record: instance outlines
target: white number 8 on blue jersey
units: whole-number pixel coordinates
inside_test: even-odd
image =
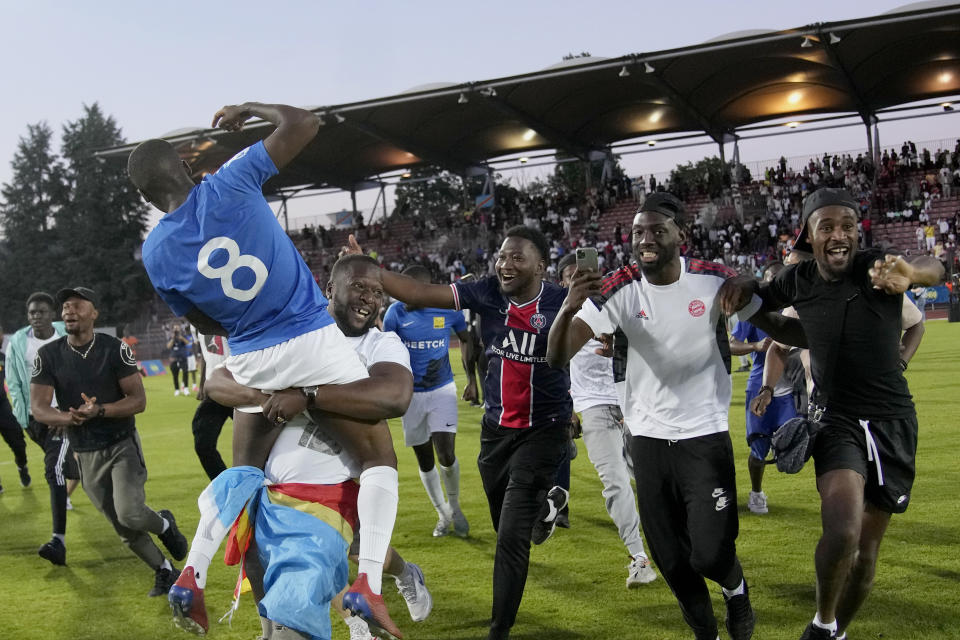
[[[239,245],[229,237],[222,236],[213,238],[202,247],[198,255],[197,269],[204,276],[211,279],[219,278],[225,295],[236,300],[245,302],[253,299],[259,292],[265,283],[268,275],[268,270],[265,264],[255,256],[247,254],[241,254]],[[255,280],[252,286],[247,289],[239,289],[233,286],[232,277],[236,270],[245,266],[254,272]],[[212,253],[218,249],[225,249],[229,255],[226,263],[219,267],[214,267],[209,264],[209,259]]]

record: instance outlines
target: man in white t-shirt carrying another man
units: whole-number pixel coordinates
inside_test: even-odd
[[[328,290],[331,314],[369,372],[368,378],[346,385],[329,385],[318,390],[319,412],[304,414],[307,400],[298,388],[275,392],[268,409],[266,394],[236,383],[225,367],[213,372],[206,384],[210,397],[226,405],[264,405],[264,425],[273,420],[275,411],[294,417],[279,434],[262,472],[250,467],[234,467],[224,472],[205,491],[200,500],[215,500],[219,496],[231,496],[230,506],[222,511],[236,519],[251,493],[267,480],[270,505],[291,506],[332,526],[334,532],[323,526],[316,533],[310,519],[300,523],[297,516],[278,518],[269,512],[262,517],[256,514],[255,543],[244,556],[259,607],[265,638],[275,640],[330,636],[328,605],[346,584],[346,552],[356,555],[356,479],[360,468],[349,454],[314,418],[348,409],[364,419],[382,419],[401,416],[409,406],[413,384],[407,350],[396,334],[375,329],[383,297],[379,265],[370,257],[354,255],[341,258],[333,267]],[[419,566],[404,561],[391,547],[386,557],[384,573],[393,576],[414,621],[424,621],[433,605]],[[206,632],[208,626],[202,588],[180,582],[170,599],[178,625],[191,631]],[[393,637],[393,633],[377,627],[370,629],[361,618],[346,618],[353,639],[368,640],[372,629],[379,637]],[[236,536],[241,554],[243,536]],[[330,547],[343,551],[330,554]]]
[[[631,468],[624,424],[614,381],[613,364],[610,358],[596,352],[604,346],[592,337],[570,360],[570,389],[575,415],[581,413],[582,436],[588,455],[600,478],[607,511],[617,528],[620,537],[631,556],[626,583],[627,588],[635,588],[655,580],[656,575],[646,554],[640,532],[640,519],[630,481]],[[576,255],[572,252],[564,256],[558,264],[561,286],[569,288],[576,268]]]
[[[678,600],[684,618],[699,640],[717,640],[719,630],[704,577],[720,583],[727,610],[726,627],[733,640],[749,640],[756,620],[736,550],[738,523],[734,458],[727,424],[731,391],[727,334],[717,295],[723,282],[736,274],[723,265],[680,257],[680,244],[685,240],[683,203],[669,193],[649,195],[633,220],[632,245],[637,264],[621,268],[602,279],[593,271],[575,273],[566,299],[549,334],[547,360],[553,367],[565,366],[590,338],[621,331],[627,347],[623,416],[634,438],[631,446],[641,522],[654,562]]]

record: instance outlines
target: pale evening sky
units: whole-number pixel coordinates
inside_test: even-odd
[[[10,161],[27,124],[45,121],[59,134],[64,122],[80,116],[83,103],[97,102],[116,119],[130,142],[189,126],[208,126],[212,113],[223,104],[252,100],[316,106],[387,96],[425,83],[474,81],[539,70],[559,62],[565,54],[586,51],[604,58],[692,45],[726,33],[748,29],[785,29],[813,23],[865,17],[904,6],[900,0],[720,2],[703,0],[658,3],[554,0],[533,2],[493,0],[477,3],[434,1],[341,3],[296,1],[257,3],[240,0],[230,3],[107,1],[76,3],[38,1],[4,2],[0,22],[0,59],[4,60],[5,108],[0,127],[0,182],[10,181]],[[866,138],[862,126],[741,143],[741,159],[747,161],[861,148]],[[890,147],[908,137],[916,141],[960,138],[960,117],[947,116],[881,125],[881,144]],[[676,163],[717,153],[715,146],[660,153],[644,153],[624,158],[630,175],[670,170]],[[294,216],[333,212],[349,205],[349,197],[327,196],[298,201]],[[372,206],[375,191],[359,193],[360,208]],[[504,176],[519,181],[518,171]]]

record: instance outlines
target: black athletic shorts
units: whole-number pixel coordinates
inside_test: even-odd
[[[852,469],[865,478],[865,500],[887,513],[903,513],[907,508],[915,475],[915,462],[918,434],[918,424],[915,414],[907,418],[891,420],[867,420],[865,429],[859,419],[827,411],[821,420],[823,427],[817,434],[813,451],[816,473],[818,477],[830,471],[840,469]],[[868,431],[875,447],[869,446]]]

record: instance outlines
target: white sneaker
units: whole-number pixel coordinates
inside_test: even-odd
[[[628,568],[629,572],[626,581],[626,585],[628,589],[636,588],[640,586],[654,581],[657,577],[656,573],[653,569],[649,560],[645,555],[640,554],[633,556]]]
[[[185,387],[182,387],[182,395],[187,396],[189,395],[189,390],[187,386],[183,386]]]
[[[181,390],[177,389],[174,394],[175,396],[179,396],[180,395],[180,391]]]
[[[350,630],[350,640],[377,640],[372,635],[366,622],[358,616],[351,615],[351,616],[345,619],[345,621]]]
[[[465,538],[469,535],[470,527],[469,523],[461,510],[457,509],[453,514],[452,520],[453,524],[453,532],[457,537]]]
[[[68,496],[66,500],[66,510],[70,511],[74,508],[71,500],[69,496]]]
[[[748,507],[751,512],[755,514],[768,514],[767,497],[763,491],[757,492],[751,491],[749,496]]]
[[[429,615],[432,609],[432,596],[425,585],[423,573],[419,566],[413,563],[407,562],[405,569],[400,576],[394,577],[399,592],[406,602],[411,618],[415,623],[425,620]]]
[[[441,538],[449,533],[450,533],[450,527],[453,523],[453,512],[450,511],[450,505],[444,503],[442,512],[438,514],[437,525],[433,529],[433,538]]]

